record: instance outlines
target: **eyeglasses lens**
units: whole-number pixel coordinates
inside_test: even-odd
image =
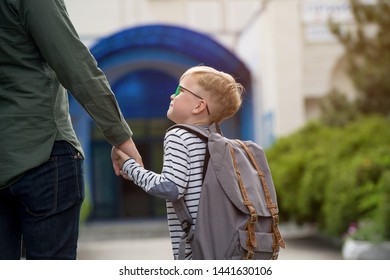
[[[179,95],[180,91],[180,86],[181,85],[177,86],[177,88],[174,95],[175,95],[175,97]]]

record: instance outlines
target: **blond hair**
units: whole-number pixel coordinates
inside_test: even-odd
[[[181,79],[188,75],[193,75],[199,84],[207,94],[205,98],[210,110],[211,118],[213,122],[219,123],[235,114],[241,106],[242,102],[242,95],[244,91],[244,87],[234,79],[231,75],[207,66],[196,66],[189,69],[182,75]]]

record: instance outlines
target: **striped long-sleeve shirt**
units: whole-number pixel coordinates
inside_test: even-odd
[[[196,224],[197,213],[202,184],[202,177],[204,161],[206,150],[206,143],[195,135],[181,128],[176,128],[167,132],[164,139],[164,159],[162,172],[159,174],[143,168],[132,159],[127,160],[124,164],[122,169],[132,181],[148,193],[167,200],[167,216],[174,258],[177,258],[179,243],[181,237],[183,233],[179,220],[175,212],[171,202],[183,197],[194,222]],[[192,259],[192,249],[188,242],[186,248],[186,259]]]

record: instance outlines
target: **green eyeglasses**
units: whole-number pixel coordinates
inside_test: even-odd
[[[202,97],[187,89],[180,85],[177,86],[174,96],[175,96],[175,97],[179,95],[182,90],[184,90],[190,93],[196,97],[202,100],[207,101],[203,98]],[[210,114],[210,112],[206,101],[206,107],[206,109],[209,116]]]

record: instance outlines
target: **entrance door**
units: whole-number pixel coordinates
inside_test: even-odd
[[[157,218],[166,217],[165,200],[149,195],[131,181],[118,177],[114,174],[110,157],[111,147],[103,138],[99,130],[95,128],[92,133],[91,156],[92,159],[93,207],[92,213],[90,218],[94,220],[134,218]],[[133,138],[142,157],[145,168],[153,171],[157,173],[161,172],[163,160],[163,141],[166,129],[173,124],[166,119],[150,119],[146,120],[135,120],[131,121],[131,126],[135,136]]]

